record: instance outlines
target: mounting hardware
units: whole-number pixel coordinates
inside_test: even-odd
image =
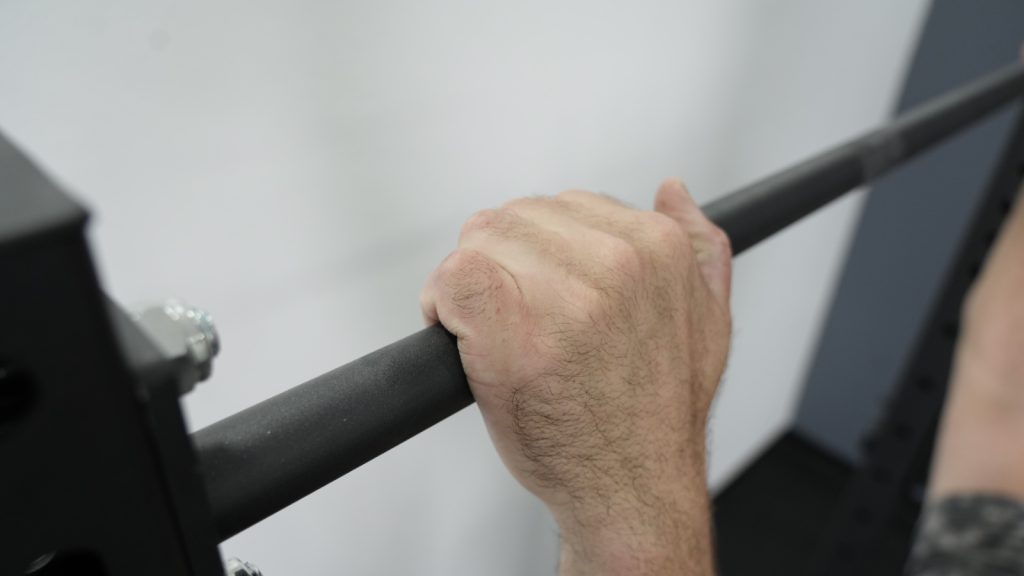
[[[180,392],[184,394],[190,392],[197,383],[207,379],[211,375],[213,358],[219,353],[220,343],[212,316],[204,310],[170,298],[162,304],[145,308],[133,315],[133,319],[146,332],[161,351],[171,360],[182,359],[188,371],[182,379]]]
[[[256,567],[250,563],[241,560],[237,558],[229,558],[225,564],[225,570],[226,576],[262,576],[262,572]]]

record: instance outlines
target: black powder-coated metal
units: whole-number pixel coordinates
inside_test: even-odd
[[[926,103],[902,115],[890,124],[730,194],[705,206],[704,212],[728,234],[736,254],[743,251],[827,204],[854,188],[874,180],[892,168],[1024,93],[1024,65],[1015,64]]]
[[[454,337],[435,325],[214,424],[193,434],[220,536],[223,540],[250,526],[465,407],[473,401],[464,376]],[[861,185],[1024,93],[1024,66],[1016,64],[914,109],[887,126],[706,205],[704,212],[729,235],[736,255],[854,188]]]
[[[473,403],[454,337],[436,324],[212,425],[193,434],[221,539],[226,539]]]
[[[179,407],[174,371],[165,366],[159,352],[119,310],[112,308],[103,296],[85,237],[86,212],[13,145],[0,134],[0,302],[4,302],[0,332],[0,575],[24,575],[30,566],[46,565],[33,573],[39,576],[61,574],[120,576],[128,574],[214,576],[223,574],[215,545],[213,523]]]

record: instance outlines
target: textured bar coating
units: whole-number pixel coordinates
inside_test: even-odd
[[[227,538],[279,510],[472,403],[454,337],[437,324],[271,398],[193,434],[221,539]]]
[[[704,207],[705,213],[729,235],[735,253],[740,253],[857,187],[873,180],[898,165],[1012,100],[1024,94],[1024,65],[1014,64],[924,104],[901,116],[888,125],[730,194]]]

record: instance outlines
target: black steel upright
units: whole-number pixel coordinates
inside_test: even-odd
[[[0,135],[0,317],[0,575],[19,575],[38,567],[33,576],[72,574],[84,576],[146,574],[157,576],[222,575],[211,518],[179,408],[175,372],[163,364],[158,353],[102,294],[84,235],[86,213],[8,141]]]

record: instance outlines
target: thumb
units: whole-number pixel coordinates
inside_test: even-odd
[[[655,200],[655,211],[668,216],[684,226],[689,230],[690,226],[695,223],[694,216],[703,217],[684,184],[678,178],[670,178],[662,183],[658,189]]]
[[[728,304],[731,290],[731,249],[728,236],[706,217],[689,193],[686,187],[679,179],[672,178],[665,181],[660,185],[655,198],[655,211],[670,217],[682,226],[689,236],[694,249],[695,255],[708,286]]]

